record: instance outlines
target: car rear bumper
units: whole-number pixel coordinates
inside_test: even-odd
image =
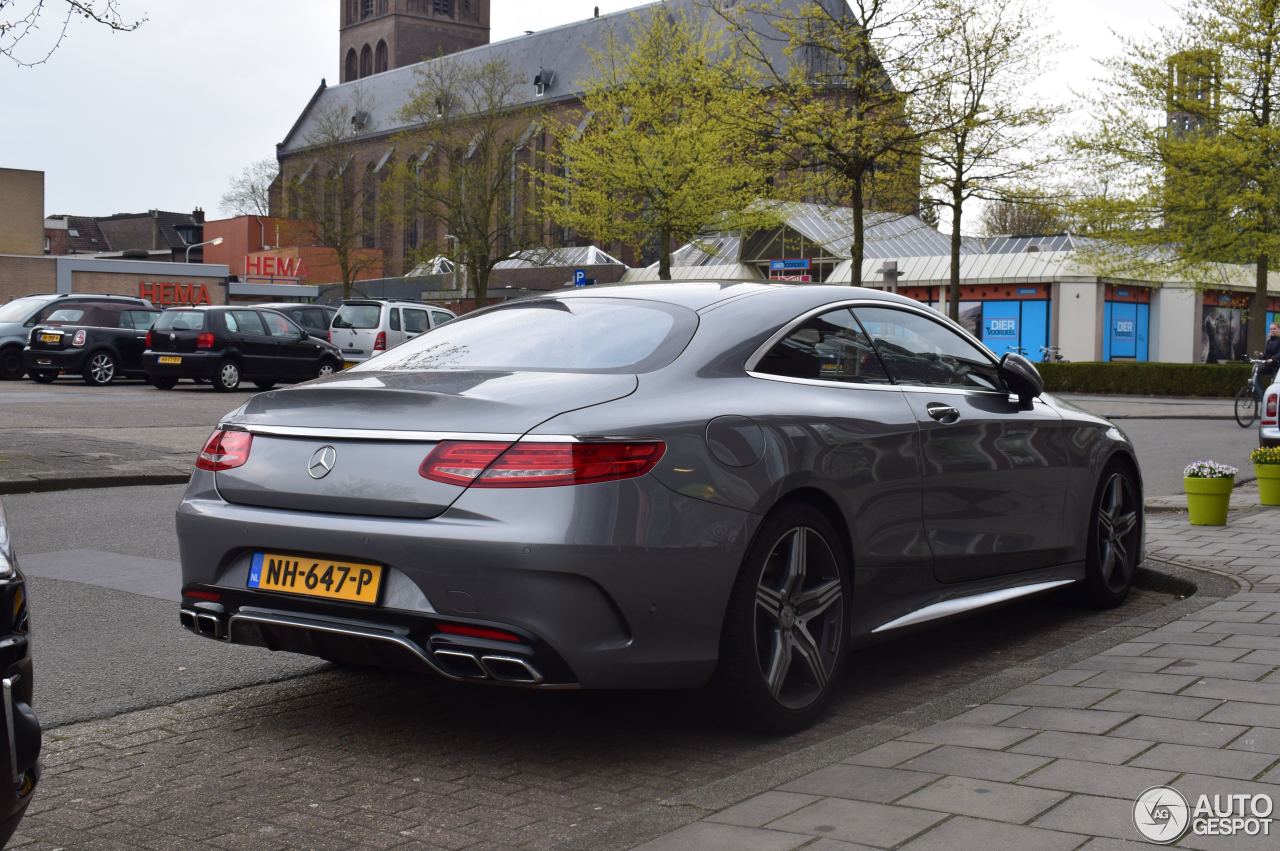
[[[149,350],[142,355],[143,368],[148,377],[177,378],[211,378],[216,374],[217,368],[223,357],[221,353],[209,352],[154,352]],[[167,364],[158,362],[161,357],[181,357],[181,364]]]
[[[28,371],[39,370],[59,370],[75,373],[81,372],[84,368],[87,352],[84,348],[54,350],[33,349],[29,347],[23,350],[23,364]]]
[[[218,602],[184,599],[183,626],[207,637],[392,667],[435,672],[451,678],[549,687],[628,688],[692,687],[704,684],[716,666],[723,612],[756,519],[751,514],[676,494],[649,477],[624,482],[567,488],[468,491],[439,518],[421,520],[310,513],[230,504],[217,495],[212,474],[197,472],[176,516],[184,585],[219,594]],[[387,575],[380,606],[374,607],[247,589],[248,564],[253,551],[268,549],[382,563]],[[444,634],[441,624],[497,629],[517,635],[519,643]]]

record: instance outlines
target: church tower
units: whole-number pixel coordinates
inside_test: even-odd
[[[395,68],[413,64],[423,60],[489,43],[490,0],[339,0],[341,5],[340,30],[340,80],[344,83]]]

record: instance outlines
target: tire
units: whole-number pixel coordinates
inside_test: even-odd
[[[171,390],[179,383],[177,378],[170,377],[148,376],[147,381],[155,388],[161,390]]]
[[[218,366],[217,370],[211,380],[214,390],[220,392],[230,392],[235,390],[239,387],[241,379],[240,368],[236,361],[228,359],[222,361]]]
[[[254,386],[263,391],[268,391],[272,389],[276,386],[277,382],[273,381],[254,381]]]
[[[20,346],[11,346],[0,350],[0,380],[20,380],[26,372],[23,362],[22,350]]]
[[[729,719],[751,730],[773,734],[793,732],[811,724],[823,713],[842,671],[848,639],[849,583],[848,560],[838,537],[823,513],[805,502],[781,505],[765,519],[745,559],[729,599],[721,638],[719,664],[710,686],[722,720]]]
[[[94,386],[106,386],[112,383],[116,376],[118,365],[115,357],[110,351],[97,351],[90,355],[82,372],[82,376],[85,383]]]
[[[1091,608],[1110,609],[1124,602],[1133,584],[1139,560],[1143,529],[1143,509],[1136,480],[1129,467],[1113,461],[1104,468],[1091,507],[1087,537],[1086,574],[1083,582],[1077,589],[1078,602]]]
[[[320,363],[317,369],[316,378],[322,378],[334,374],[338,371],[338,368],[333,361],[325,360]]]
[[[29,377],[34,381],[41,384],[52,384],[58,377],[60,373],[56,370],[33,370],[28,372]]]
[[[1258,417],[1258,401],[1251,387],[1240,388],[1234,399],[1234,411],[1236,421],[1241,428],[1250,428]]]

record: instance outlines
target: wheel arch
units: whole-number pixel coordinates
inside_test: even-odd
[[[850,573],[851,582],[855,555],[849,525],[838,503],[832,495],[821,489],[810,485],[799,486],[782,493],[765,515],[767,516],[790,504],[797,503],[807,504],[821,512],[836,531],[838,542],[843,550]]]

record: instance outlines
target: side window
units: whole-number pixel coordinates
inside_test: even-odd
[[[401,331],[401,323],[400,310],[396,308],[390,308],[390,329],[396,331]]]
[[[277,337],[296,337],[298,332],[291,322],[283,316],[275,313],[263,312],[259,314],[264,321],[271,335]]]
[[[121,313],[119,327],[137,330],[148,330],[153,322],[156,314],[145,311],[125,311]]]
[[[854,312],[873,340],[877,352],[895,383],[911,385],[945,386],[998,391],[1003,389],[995,366],[988,355],[952,330],[917,313],[890,308],[856,307]]]
[[[856,383],[889,384],[889,379],[870,342],[848,309],[840,308],[812,318],[795,328],[769,350],[754,368],[756,372],[789,377]]]
[[[442,311],[431,311],[431,324],[433,328],[446,323],[455,317]]]
[[[229,312],[235,319],[238,324],[241,333],[252,335],[260,335],[265,336],[267,332],[260,315],[256,311],[248,310],[234,310]]]
[[[424,332],[430,327],[428,321],[428,314],[426,310],[410,309],[403,309],[405,328],[406,332],[417,334]]]
[[[234,315],[230,312],[224,312],[222,315],[225,325],[228,331],[234,333],[238,333],[240,328],[239,323]]]
[[[302,326],[311,332],[318,332],[322,336],[328,329],[327,316],[324,311],[317,308],[309,308],[298,312],[298,317]]]

